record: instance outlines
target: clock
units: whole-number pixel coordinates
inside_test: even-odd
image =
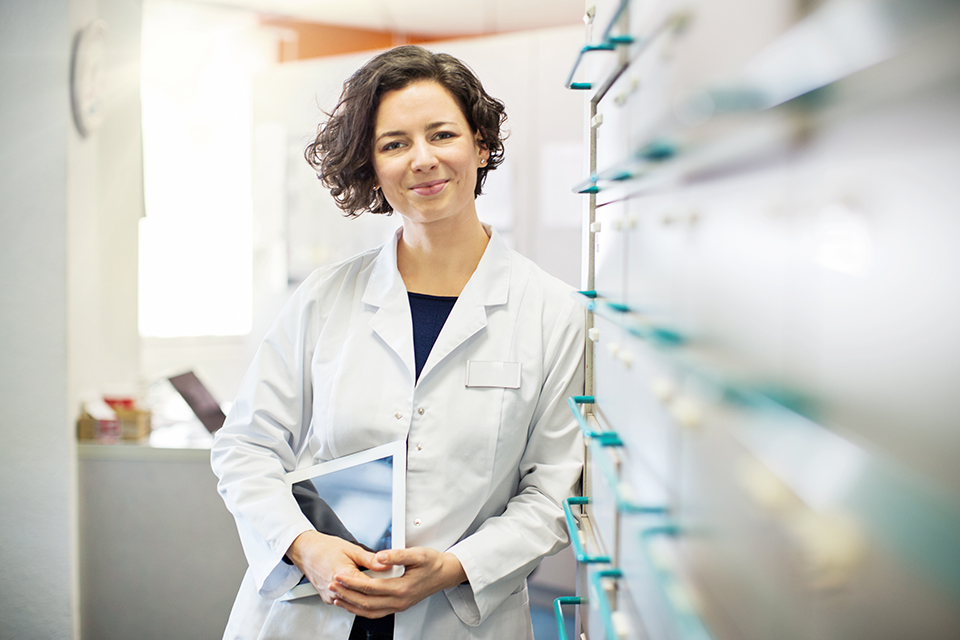
[[[99,127],[103,120],[105,79],[104,67],[107,26],[103,20],[94,20],[78,32],[75,38],[72,55],[70,81],[72,110],[76,127],[81,136],[86,137]]]

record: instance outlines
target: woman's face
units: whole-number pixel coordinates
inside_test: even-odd
[[[474,198],[478,169],[489,156],[488,152],[480,148],[456,100],[445,88],[433,81],[420,81],[383,95],[375,118],[373,152],[373,164],[378,184],[390,205],[407,221],[424,224],[464,216],[476,216]]]

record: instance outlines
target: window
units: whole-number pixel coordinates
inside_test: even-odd
[[[276,40],[260,28],[254,14],[182,3],[150,0],[144,2],[142,50],[142,86],[145,216],[141,221],[139,255],[139,324],[141,336],[166,337],[246,335],[252,328],[251,80],[254,72],[271,64],[276,56]]]

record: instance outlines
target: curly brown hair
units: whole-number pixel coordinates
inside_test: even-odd
[[[463,62],[448,54],[434,53],[416,45],[403,45],[377,55],[346,80],[338,103],[326,121],[320,125],[316,139],[306,147],[304,156],[347,217],[355,217],[366,211],[388,215],[394,211],[379,189],[375,191],[376,179],[372,158],[375,117],[383,95],[390,91],[401,89],[416,81],[428,80],[437,82],[456,99],[474,135],[479,133],[479,145],[490,153],[487,163],[479,168],[475,196],[480,195],[487,173],[503,162],[503,135],[500,129],[507,119],[503,103],[487,94],[478,78]]]

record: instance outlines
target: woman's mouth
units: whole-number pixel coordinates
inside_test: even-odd
[[[417,184],[410,188],[419,195],[424,196],[430,196],[439,193],[444,187],[448,181],[446,180],[436,180]]]

